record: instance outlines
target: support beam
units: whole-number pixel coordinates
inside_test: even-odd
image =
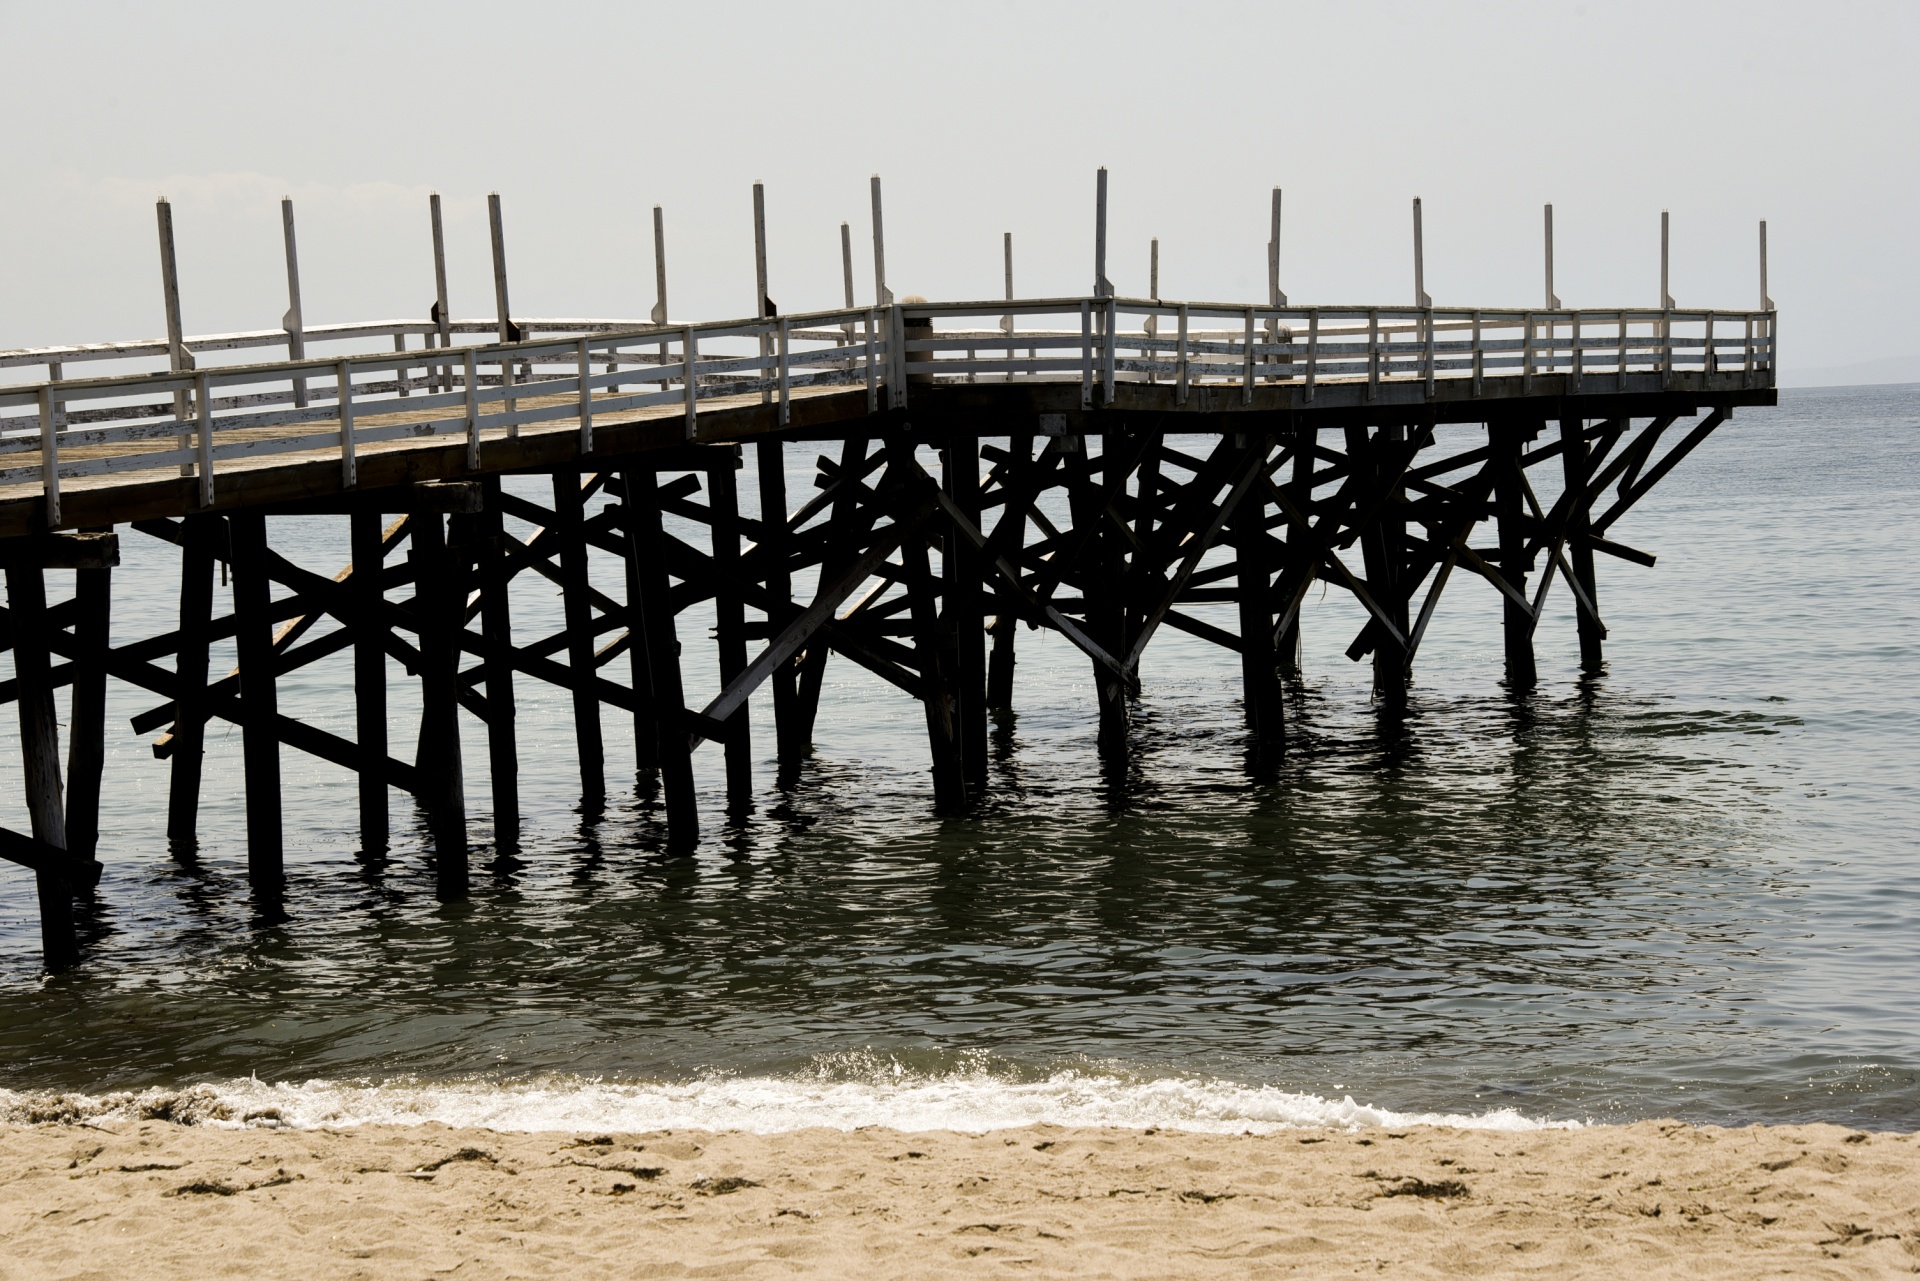
[[[1020,619],[1016,602],[1004,584],[996,583],[995,597],[998,611],[992,625],[993,644],[987,677],[986,706],[996,713],[1011,713],[1013,709],[1013,684],[1016,661],[1016,640]],[[1033,436],[1029,433],[1010,437],[1008,463],[1003,472],[1002,491],[1009,498],[993,535],[1006,558],[1017,564],[1024,541],[1027,503],[1019,500],[1014,487],[1031,467]]]
[[[511,654],[513,639],[508,589],[510,577],[506,566],[508,545],[498,495],[500,483],[498,477],[488,480],[488,499],[483,514],[476,518],[480,529],[473,549],[478,561],[481,625],[488,652],[483,656],[486,693],[490,784],[493,812],[494,849],[497,858],[518,853],[521,825],[517,749],[517,709]]]
[[[1525,442],[1535,434],[1534,426],[1509,423],[1489,424],[1491,460],[1494,472],[1494,512],[1498,529],[1501,573],[1521,599],[1526,595],[1526,577],[1530,566],[1526,550],[1527,519],[1524,504],[1525,485],[1521,457]],[[1503,597],[1503,625],[1506,677],[1510,693],[1520,694],[1532,690],[1537,680],[1532,640],[1532,615],[1522,600],[1510,595]]]
[[[562,469],[552,476],[556,527],[559,534],[559,556],[569,667],[581,676],[572,689],[577,755],[584,808],[596,811],[605,800],[604,751],[599,702],[587,678],[595,671],[591,589],[588,577],[586,542],[583,533],[584,507],[582,477],[572,470]]]
[[[789,564],[788,508],[783,444],[777,440],[763,440],[756,445],[757,477],[762,529],[757,547],[766,572],[762,584],[769,603],[767,626],[770,634],[785,626],[794,612]],[[807,757],[811,746],[811,718],[802,714],[798,700],[798,670],[792,661],[781,664],[768,678],[772,691],[778,764],[783,771],[795,768]],[[758,259],[764,286],[764,245]],[[762,303],[767,305],[762,289]]]
[[[1278,763],[1285,746],[1285,709],[1277,655],[1274,648],[1274,543],[1266,533],[1267,515],[1264,486],[1256,486],[1242,497],[1231,518],[1229,530],[1237,558],[1237,593],[1245,718],[1248,726],[1250,753],[1259,769],[1267,769]],[[1259,436],[1250,447],[1263,465],[1269,440]]]
[[[5,570],[14,643],[14,662],[21,689],[18,706],[24,792],[34,841],[64,852],[67,842],[58,746],[58,727],[50,679],[44,576],[39,566],[10,566]],[[43,961],[49,971],[71,968],[80,959],[74,923],[72,886],[54,870],[36,870],[36,886],[41,922]]]
[[[687,720],[677,639],[655,472],[632,469],[623,475],[631,562],[636,568],[640,621],[636,651],[644,653],[648,684],[648,704],[654,711],[655,743],[667,816],[669,853],[688,853],[698,844],[699,828],[688,735],[680,730]]]
[[[1408,657],[1402,638],[1409,636],[1409,592],[1404,509],[1404,491],[1395,472],[1405,455],[1406,431],[1402,424],[1381,424],[1370,438],[1365,426],[1347,428],[1348,451],[1356,474],[1364,476],[1371,491],[1362,504],[1377,508],[1378,514],[1361,536],[1364,569],[1370,594],[1397,631],[1397,637],[1384,628],[1373,628],[1374,697],[1391,702],[1402,701],[1406,693]]]
[[[1105,490],[1125,482],[1118,474],[1128,445],[1121,433],[1107,433],[1103,438],[1104,485],[1096,486],[1091,479],[1084,447],[1074,469],[1078,483],[1071,485],[1070,501],[1076,537],[1085,539],[1079,561],[1085,600],[1085,632],[1094,644],[1110,654],[1123,655],[1128,652],[1122,554],[1116,536],[1107,519]],[[1124,761],[1129,751],[1130,713],[1128,679],[1096,661],[1092,668],[1099,716],[1098,749],[1108,761]]]
[[[176,856],[189,855],[197,848],[197,822],[204,762],[205,727],[208,716],[209,649],[212,620],[214,561],[225,540],[224,518],[208,516],[187,517],[180,530],[181,572],[179,591],[178,647],[176,653],[168,827],[168,840]]]
[[[821,576],[823,581],[839,573],[853,558],[858,541],[870,529],[874,513],[871,505],[863,507],[859,500],[861,492],[853,482],[867,471],[868,437],[850,436],[842,444],[836,493],[828,521],[828,543],[822,559]],[[816,635],[800,658],[795,715],[803,727],[807,742],[811,742],[828,655],[832,647],[824,636]]]
[[[956,709],[963,773],[970,791],[984,790],[987,780],[986,658],[983,577],[986,567],[979,548],[949,524],[942,532],[945,615],[942,621],[954,638]],[[943,485],[949,497],[977,529],[981,512],[980,459],[978,438],[958,433],[946,440],[942,462]]]
[[[910,607],[916,665],[920,670],[923,709],[928,733],[935,813],[956,814],[966,810],[967,788],[962,753],[956,660],[951,632],[941,626],[934,579],[925,538],[910,538],[901,544],[902,569]],[[908,519],[915,484],[929,484],[913,457],[913,442],[898,438],[888,441],[889,466],[881,484],[896,521]]]
[[[416,516],[412,523],[412,553],[416,569],[415,605],[419,625],[421,665],[421,730],[415,764],[420,778],[419,799],[426,811],[435,846],[436,894],[443,901],[456,901],[467,897],[469,874],[463,765],[458,712],[460,636],[465,615],[467,547],[449,544],[438,515]]]
[[[719,672],[722,689],[732,682],[747,666],[744,608],[745,585],[742,580],[741,540],[736,475],[731,468],[722,467],[712,472],[710,484],[711,546],[716,593],[715,604]],[[724,741],[728,814],[741,817],[751,808],[753,791],[748,711],[744,704],[727,719],[727,733]]]
[[[1287,490],[1292,505],[1301,514],[1310,516],[1313,509],[1312,501],[1314,464],[1317,451],[1318,428],[1310,425],[1295,428],[1293,467]],[[1311,535],[1306,528],[1288,521],[1287,562],[1283,567],[1283,581],[1304,581],[1314,572],[1315,561],[1308,558],[1306,545]],[[1293,610],[1276,643],[1276,656],[1282,671],[1298,674],[1301,666],[1301,636],[1299,610]]]
[[[358,607],[350,628],[353,632],[358,801],[362,854],[383,855],[390,845],[390,815],[385,763],[389,752],[382,577],[385,544],[379,511],[360,511],[349,517],[353,573],[345,580]]]
[[[1588,608],[1589,603],[1597,610],[1598,601],[1593,546],[1590,540],[1591,509],[1582,499],[1591,481],[1590,453],[1583,418],[1570,417],[1561,419],[1562,455],[1566,494],[1574,496],[1567,524],[1567,559],[1575,587],[1577,622],[1582,671],[1593,676],[1604,669],[1603,647],[1606,630],[1599,617]]]
[[[90,860],[97,858],[101,789],[104,765],[104,725],[106,698],[105,654],[110,641],[111,569],[103,566],[76,569],[74,633],[77,647],[70,707],[69,750],[67,774],[66,848],[78,858]],[[111,535],[110,528],[88,532]]]
[[[242,727],[245,780],[249,880],[257,895],[278,896],[284,882],[280,746],[275,724],[278,715],[266,517],[255,511],[239,511],[228,518],[232,545],[233,592],[241,697],[246,716]]]

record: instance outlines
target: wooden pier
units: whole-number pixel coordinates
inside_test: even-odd
[[[1775,316],[1764,287],[1756,311],[1679,309],[1664,288],[1656,308],[1565,309],[1553,295],[1550,209],[1543,305],[1501,310],[1433,306],[1423,287],[1417,201],[1412,306],[1295,306],[1280,289],[1279,192],[1275,191],[1265,300],[1229,304],[1117,297],[1106,276],[1105,171],[1098,180],[1091,291],[1076,298],[1015,298],[1009,237],[1006,297],[969,303],[895,299],[887,285],[878,178],[872,183],[873,303],[855,304],[851,240],[843,225],[844,306],[788,316],[769,303],[763,203],[755,186],[757,314],[706,324],[668,319],[662,218],[654,213],[658,300],[646,321],[521,318],[510,309],[502,210],[491,205],[496,315],[451,319],[437,196],[430,207],[438,294],[426,319],[306,327],[301,312],[292,207],[283,207],[290,304],[281,329],[198,338],[182,334],[169,207],[159,206],[166,340],[0,352],[0,365],[39,379],[0,386],[0,550],[9,589],[0,645],[12,650],[30,835],[0,830],[0,854],[36,873],[47,966],[75,962],[74,897],[94,892],[108,677],[153,696],[131,725],[171,767],[167,835],[181,849],[196,841],[204,738],[213,721],[239,725],[244,742],[248,871],[256,895],[276,901],[282,881],[282,756],[304,752],[357,774],[362,847],[387,848],[392,791],[412,793],[428,818],[440,894],[467,893],[470,830],[460,720],[484,724],[492,846],[519,846],[515,682],[542,681],[570,691],[584,801],[605,796],[605,708],[630,725],[643,785],[660,789],[673,851],[699,843],[692,753],[717,743],[733,808],[751,801],[747,701],[770,697],[781,768],[805,761],[829,661],[857,663],[923,706],[934,810],[963,813],[985,790],[989,712],[1012,705],[1019,626],[1053,628],[1084,654],[1094,679],[1101,753],[1125,757],[1142,653],[1162,627],[1184,631],[1239,657],[1253,768],[1269,768],[1287,748],[1283,681],[1297,662],[1301,605],[1316,582],[1351,593],[1368,618],[1345,652],[1371,664],[1377,698],[1402,698],[1441,593],[1457,575],[1481,576],[1500,593],[1508,688],[1534,684],[1533,636],[1550,589],[1563,582],[1575,601],[1582,667],[1598,669],[1607,632],[1594,574],[1596,554],[1651,566],[1655,558],[1612,537],[1621,518],[1740,406],[1774,404]],[[113,571],[124,536],[163,539],[181,558],[178,616],[140,620],[143,640],[109,645]],[[358,726],[351,740],[281,713],[278,678],[334,656]],[[331,578],[297,566],[274,549],[286,520],[346,520],[352,561]],[[516,629],[507,588],[528,572],[560,587],[565,626],[540,638]],[[387,735],[387,657],[420,682],[419,750],[397,754]],[[788,447],[818,450],[813,494],[786,492]],[[702,707],[687,704],[682,672],[714,663],[721,692]],[[710,601],[716,624],[710,653],[677,620]],[[623,566],[622,596],[592,585],[592,557]],[[549,477],[550,502],[509,492],[502,477]],[[1468,448],[1439,446],[1436,428],[1481,425]],[[209,646],[232,638],[238,672],[212,671]],[[47,571],[74,573],[72,597],[48,605]],[[1560,496],[1543,504],[1528,476],[1557,468]],[[72,697],[63,763],[55,699],[63,686]],[[218,566],[230,575],[231,608],[216,603]],[[743,515],[742,474],[759,500]]]

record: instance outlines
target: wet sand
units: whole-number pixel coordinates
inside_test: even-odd
[[[929,1277],[1011,1275],[1087,1277],[1443,1276],[1848,1277],[1908,1275],[1920,1270],[1920,1141],[1908,1134],[1869,1134],[1828,1126],[1716,1129],[1661,1122],[1568,1131],[1292,1130],[1260,1136],[1038,1127],[982,1133],[811,1130],[767,1136],[738,1133],[528,1134],[427,1126],[300,1130],[101,1120],[0,1127],[0,1278],[18,1278]]]

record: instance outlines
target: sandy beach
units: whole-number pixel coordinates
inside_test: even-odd
[[[640,1134],[508,1133],[433,1125],[312,1130],[228,1128],[150,1120],[0,1127],[0,1278],[785,1277],[934,1277],[1008,1274],[1081,1277],[1454,1276],[1864,1277],[1920,1272],[1920,1143],[1910,1134],[1870,1134],[1824,1125],[1726,1130],[1663,1122],[1555,1131],[1289,1130],[1259,1136],[1040,1127],[982,1133],[811,1130],[767,1136],[684,1131]]]

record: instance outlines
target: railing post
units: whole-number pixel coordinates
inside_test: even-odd
[[[1380,370],[1380,356],[1378,308],[1369,309],[1368,354],[1368,384],[1367,399],[1371,401],[1377,399]]]
[[[578,417],[579,421],[578,454],[583,457],[593,451],[593,425],[591,399],[591,366],[588,339],[583,336],[577,340],[576,348],[578,377]]]
[[[478,471],[480,464],[481,420],[477,356],[474,348],[470,346],[464,349],[464,375],[467,421],[467,450],[466,463],[468,471]]]
[[[187,469],[197,471],[200,503],[202,508],[213,506],[214,499],[214,465],[212,445],[213,424],[210,374],[203,372],[197,374],[195,398],[198,404],[196,464]]]
[[[783,427],[790,422],[790,402],[791,382],[790,359],[790,321],[783,317],[778,321],[778,396],[779,400],[778,421]]]
[[[664,327],[668,321],[667,277],[664,256],[664,228],[662,206],[656,205],[652,210],[657,300],[650,314],[651,323]],[[668,362],[668,342],[663,338],[658,346],[659,364],[663,371]],[[663,377],[660,381],[661,391],[670,389],[670,378]]]
[[[1081,408],[1088,409],[1092,408],[1092,390],[1093,380],[1091,300],[1082,300],[1081,305],[1082,351],[1082,377]]]
[[[288,334],[288,354],[291,361],[305,360],[303,313],[300,290],[293,204],[290,197],[282,197],[283,233],[288,288],[289,306],[282,320],[282,326]],[[310,404],[305,377],[296,377],[292,381],[293,403],[296,408],[305,408]]]
[[[1248,405],[1252,404],[1255,358],[1256,308],[1248,305],[1244,310],[1242,404]]]
[[[1308,350],[1304,400],[1309,403],[1313,401],[1316,393],[1318,348],[1320,312],[1318,307],[1312,307],[1308,313]]]
[[[894,304],[893,292],[887,287],[884,252],[881,182],[879,174],[873,174],[870,179],[871,212],[876,292],[875,301],[876,307],[888,307]]]
[[[1432,307],[1423,308],[1423,321],[1425,336],[1423,360],[1425,369],[1425,394],[1429,400],[1434,396],[1436,375],[1435,362],[1434,314]]]
[[[1572,368],[1572,384],[1575,391],[1581,390],[1584,371],[1584,355],[1582,347],[1582,317],[1580,311],[1573,311],[1571,318]]]
[[[193,370],[194,361],[184,342],[178,284],[176,256],[170,202],[163,196],[157,201],[156,210],[163,281],[163,291],[170,369],[176,371]],[[182,450],[189,447],[187,423],[189,410],[188,392],[175,392],[175,418],[181,424],[177,443]],[[180,476],[192,475],[191,464],[181,463]]]
[[[1534,367],[1534,350],[1536,323],[1535,314],[1529,310],[1523,314],[1524,337],[1523,342],[1523,392],[1531,392]]]
[[[451,328],[448,297],[446,262],[440,197],[438,192],[432,192],[429,199],[436,285],[436,297],[431,316],[439,338],[439,345],[443,352],[451,346]],[[440,390],[449,392],[452,388],[453,369],[451,364],[443,362],[440,366]]]
[[[1472,372],[1472,392],[1476,397],[1482,393],[1484,378],[1484,357],[1482,312],[1476,308],[1472,314],[1471,360]]]
[[[775,310],[768,294],[768,282],[764,196],[764,184],[756,180],[752,187],[753,221],[756,285],[755,316],[763,320],[771,316]],[[772,334],[763,329],[757,338],[761,363],[760,380],[763,384],[761,392],[761,404],[769,404],[773,398],[771,391],[763,385],[767,381],[767,365],[772,354]]]
[[[1711,377],[1716,371],[1716,363],[1714,347],[1715,313],[1710,310],[1705,313],[1705,322],[1703,344],[1702,369],[1704,376]]]
[[[1103,398],[1106,405],[1111,406],[1115,393],[1117,344],[1117,303],[1109,293],[1104,310],[1102,370],[1102,378],[1104,386]]]
[[[683,354],[683,380],[685,403],[685,439],[692,442],[697,436],[697,340],[694,328],[689,325],[682,328]]]
[[[340,444],[341,478],[342,488],[351,489],[357,485],[357,470],[354,434],[354,412],[350,365],[348,361],[342,360],[336,363],[337,400]]]
[[[1616,392],[1624,391],[1628,372],[1629,356],[1629,322],[1627,312],[1623,309],[1619,314],[1619,329],[1617,363],[1617,375],[1615,387]]]
[[[46,528],[51,530],[58,527],[61,521],[61,503],[58,473],[58,444],[55,417],[55,404],[52,387],[48,385],[41,388],[39,396],[39,409],[41,448],[41,472]]]
[[[878,392],[879,378],[877,364],[877,321],[875,308],[870,307],[866,310],[864,323],[865,329],[865,370],[868,413],[877,413],[879,408],[879,396]]]
[[[1182,405],[1187,402],[1190,384],[1189,321],[1189,305],[1183,302],[1178,305],[1178,326],[1176,368],[1177,387],[1176,392],[1176,403]]]

